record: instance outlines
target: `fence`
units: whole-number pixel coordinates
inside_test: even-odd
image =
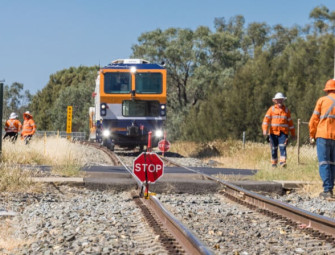
[[[71,137],[71,139],[76,140],[86,140],[86,132],[78,132],[66,133],[66,131],[36,131],[35,135],[38,137],[42,137],[46,135],[47,137],[50,136],[55,136],[63,138]]]
[[[297,132],[297,158],[298,164],[303,164],[312,160],[316,159],[316,150],[315,145],[310,145],[309,140],[309,131],[308,122],[300,121],[302,120],[298,119]]]

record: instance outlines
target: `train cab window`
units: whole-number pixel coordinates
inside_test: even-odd
[[[162,74],[160,73],[142,73],[138,72],[140,73],[136,73],[135,78],[136,89],[136,93],[141,94],[161,94],[162,92]]]
[[[131,77],[130,73],[118,72],[120,73],[105,73],[104,76],[104,91],[105,93],[114,94],[129,93],[131,88]]]
[[[122,115],[126,117],[156,117],[160,116],[160,105],[159,101],[149,101],[129,100],[124,100],[122,106]]]

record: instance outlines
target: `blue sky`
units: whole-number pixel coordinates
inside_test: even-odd
[[[199,26],[207,26],[213,30],[214,18],[223,17],[227,20],[235,15],[243,15],[247,24],[254,22],[265,22],[269,25],[281,24],[288,27],[310,23],[309,14],[314,7],[324,5],[335,12],[335,0],[205,0],[126,0],[58,0],[54,1],[46,0],[0,0],[0,80],[5,79],[5,84],[9,85],[15,82],[24,83],[24,88],[34,94],[45,87],[49,80],[49,76],[63,69],[71,67],[99,65],[103,66],[115,59],[122,58],[128,58],[131,54],[131,46],[137,43],[137,39],[142,33],[151,31],[159,28],[163,30],[171,27],[195,29]]]

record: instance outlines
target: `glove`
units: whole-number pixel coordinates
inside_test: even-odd
[[[311,145],[314,145],[315,143],[315,139],[314,138],[310,138],[309,142],[310,142]]]
[[[286,145],[288,145],[289,140],[287,139],[289,138],[287,138],[284,143]]]
[[[266,139],[267,143],[270,143],[270,137],[268,136],[266,136]]]

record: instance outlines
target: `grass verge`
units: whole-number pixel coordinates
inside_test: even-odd
[[[244,144],[240,141],[230,140],[226,141],[217,140],[206,144],[202,143],[178,142],[173,143],[171,147],[171,151],[186,157],[192,156],[199,157],[206,162],[215,162],[218,167],[229,168],[233,168],[258,170],[256,175],[248,178],[256,180],[261,180],[265,181],[278,180],[303,181],[309,182],[312,184],[305,187],[306,190],[318,192],[321,190],[322,184],[319,176],[316,152],[316,148],[306,145],[300,148],[298,164],[298,150],[296,146],[287,146],[287,153],[288,156],[286,168],[277,167],[273,168],[270,163],[271,155],[269,144],[257,143],[248,142]],[[226,175],[220,177],[224,179],[231,179],[232,177]],[[240,179],[246,179],[242,175]],[[233,177],[235,181],[237,177]]]

